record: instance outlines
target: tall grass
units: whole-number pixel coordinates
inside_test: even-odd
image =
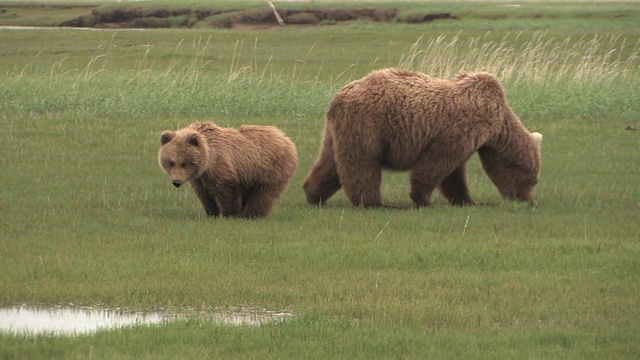
[[[400,60],[399,66],[419,70],[437,77],[450,77],[462,70],[482,70],[497,74],[504,79],[511,79],[514,83],[525,82],[538,86],[548,85],[561,82],[568,82],[578,86],[591,84],[608,85],[619,79],[637,81],[640,76],[640,42],[633,44],[627,44],[627,39],[618,35],[609,34],[556,39],[544,31],[533,32],[531,40],[521,41],[522,33],[505,35],[500,41],[487,40],[489,33],[484,38],[478,37],[462,39],[459,34],[452,37],[445,35],[434,37],[425,42],[424,38],[418,39],[407,54]]]
[[[89,115],[92,111],[108,116],[205,116],[211,114],[234,116],[286,115],[307,116],[322,116],[332,94],[344,84],[374,68],[371,63],[368,68],[355,71],[355,64],[346,64],[339,74],[323,74],[322,63],[312,61],[313,45],[309,46],[306,57],[293,61],[288,71],[278,70],[271,64],[272,55],[262,64],[255,55],[259,46],[256,39],[248,52],[244,41],[237,41],[229,58],[226,72],[214,70],[207,55],[211,50],[210,38],[194,37],[189,45],[182,40],[175,46],[169,62],[160,67],[150,55],[151,46],[127,69],[112,70],[107,67],[111,55],[108,44],[103,51],[92,56],[84,67],[75,71],[61,68],[56,62],[44,73],[26,66],[6,74],[0,87],[0,109],[10,113],[25,111],[32,113],[70,112]],[[460,34],[450,37],[443,35],[426,39],[422,36],[396,61],[377,63],[375,67],[396,66],[418,70],[435,77],[451,77],[463,70],[472,71],[482,70],[497,74],[505,83],[509,92],[517,95],[531,93],[533,89],[544,89],[554,101],[565,101],[568,107],[556,107],[562,110],[560,117],[571,111],[585,116],[598,114],[595,103],[575,103],[574,98],[591,96],[599,102],[612,100],[605,93],[614,91],[622,95],[615,100],[627,110],[625,117],[631,118],[637,108],[631,94],[640,80],[640,43],[631,45],[621,36],[605,35],[557,40],[544,32],[536,32],[527,40],[522,40],[523,34],[507,34],[499,41],[476,37],[463,39]],[[544,104],[528,106],[525,102],[527,114],[536,117],[553,117]],[[186,45],[193,54],[191,60],[176,56]],[[309,68],[316,68],[315,75],[309,76]],[[521,96],[511,96],[517,105]],[[587,108],[571,109],[580,104]]]

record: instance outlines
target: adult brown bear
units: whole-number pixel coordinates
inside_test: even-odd
[[[351,203],[357,206],[379,206],[383,204],[380,189],[383,169],[402,171],[410,170],[411,198],[417,206],[429,206],[433,191],[437,188],[450,203],[455,205],[476,204],[469,193],[466,176],[466,162],[477,151],[484,169],[503,197],[534,202],[533,188],[538,183],[541,167],[541,134],[529,132],[509,106],[502,85],[493,75],[486,73],[462,73],[454,79],[436,79],[424,74],[400,69],[384,69],[372,73],[347,85],[337,93],[329,106],[320,154],[303,184],[308,201],[315,205],[323,204],[342,186]]]

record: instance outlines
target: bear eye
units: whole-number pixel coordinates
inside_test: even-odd
[[[174,161],[168,161],[167,164],[169,168],[175,167],[173,166],[175,165]]]
[[[186,168],[190,165],[186,162],[183,162],[181,166],[183,167],[181,168]]]

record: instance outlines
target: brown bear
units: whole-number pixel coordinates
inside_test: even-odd
[[[353,206],[381,206],[382,202],[380,187],[383,169],[402,171],[410,170],[411,198],[418,207],[430,205],[432,193],[437,187],[449,203],[456,205],[476,204],[469,193],[466,176],[466,162],[477,151],[483,168],[504,198],[534,202],[533,189],[538,182],[541,169],[541,134],[529,132],[509,106],[502,85],[493,75],[486,73],[463,73],[452,79],[436,79],[420,73],[394,68],[375,71],[363,78],[352,82],[338,92],[329,106],[320,153],[303,185],[309,203],[320,206],[342,187]]]
[[[298,159],[295,144],[277,128],[272,126],[244,125],[237,129],[220,127],[210,122],[192,124],[185,128],[175,131],[166,130],[161,133],[161,145],[158,157],[159,164],[168,174],[173,185],[179,187],[188,181],[203,205],[208,216],[231,216],[247,218],[267,217],[273,210],[277,201],[284,192],[297,169]]]

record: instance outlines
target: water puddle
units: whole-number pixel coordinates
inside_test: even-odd
[[[216,308],[208,310],[185,309],[168,312],[137,311],[118,308],[61,306],[40,306],[21,305],[12,307],[0,308],[0,332],[6,332],[29,335],[45,334],[60,335],[78,335],[94,333],[98,331],[118,328],[166,323],[193,318],[224,324],[237,325],[257,325],[269,322],[281,322],[286,318],[292,316],[292,312],[249,308]]]

